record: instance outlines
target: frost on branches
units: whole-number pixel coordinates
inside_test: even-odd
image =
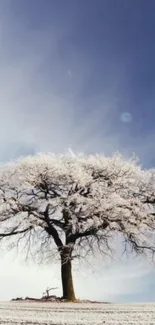
[[[154,170],[143,170],[135,159],[127,160],[118,154],[109,158],[101,155],[91,156],[77,154],[73,155],[57,155],[49,153],[24,158],[0,167],[0,239],[12,239],[10,243],[20,246],[23,241],[29,255],[32,251],[52,259],[54,247],[62,263],[62,267],[74,258],[84,256],[97,250],[106,254],[110,252],[114,236],[121,234],[125,251],[134,251],[139,254],[151,252],[153,255],[155,247],[155,216],[154,205],[155,201]]]

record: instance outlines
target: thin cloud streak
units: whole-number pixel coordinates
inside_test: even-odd
[[[76,283],[77,285],[77,295],[79,292],[79,296],[85,299],[89,296],[91,300],[96,300],[118,302],[124,302],[128,300],[128,296],[137,294],[141,293],[143,296],[150,282],[149,276],[151,275],[151,269],[144,263],[138,263],[136,264],[132,261],[128,263],[124,264],[123,263],[115,264],[112,263],[105,267],[104,264],[100,265],[100,271],[89,274],[89,272],[85,273],[85,278],[84,276],[80,276]],[[84,287],[85,291],[80,289]]]

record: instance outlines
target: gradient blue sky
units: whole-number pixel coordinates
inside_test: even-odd
[[[45,151],[64,152],[69,148],[80,151],[110,154],[118,150],[129,157],[134,151],[139,157],[142,164],[146,167],[154,167],[155,159],[154,145],[155,141],[155,38],[155,0],[9,0],[0,0],[0,157],[0,161],[6,161],[20,155],[24,155],[38,151]],[[98,263],[95,270],[91,268],[88,273],[84,267],[80,273],[75,270],[76,287],[78,296],[95,299],[107,299],[115,301],[155,301],[155,273],[145,261],[135,261],[131,259],[126,263],[114,262],[110,265]],[[48,285],[55,284],[60,286],[55,267],[46,266],[42,267],[22,264],[18,261],[13,262],[9,255],[2,259],[0,270],[0,280],[1,288],[0,299],[8,299],[13,296],[34,295],[39,295]],[[122,114],[126,112],[130,113],[131,119],[128,123],[122,122]]]

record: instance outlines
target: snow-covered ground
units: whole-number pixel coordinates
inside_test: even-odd
[[[155,325],[155,304],[146,304],[124,305],[114,305],[94,304],[64,303],[42,303],[16,302],[4,303],[0,302],[0,324],[6,325],[39,325],[85,325],[97,325],[101,324],[108,325],[112,324],[115,325],[142,325]]]

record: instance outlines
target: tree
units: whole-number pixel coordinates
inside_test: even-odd
[[[33,250],[33,255],[42,254],[49,258],[53,259],[53,251],[61,260],[61,273],[63,296],[66,300],[74,301],[75,297],[72,274],[72,262],[73,258],[87,257],[92,253],[98,251],[105,254],[111,251],[114,236],[121,234],[125,252],[135,252],[141,254],[149,252],[154,253],[155,245],[155,216],[154,205],[155,201],[154,170],[143,170],[135,158],[128,160],[117,154],[110,158],[99,155],[94,156],[78,154],[72,155],[57,155],[49,153],[26,157],[0,167],[0,240],[9,240],[17,246],[24,244],[29,255]]]

